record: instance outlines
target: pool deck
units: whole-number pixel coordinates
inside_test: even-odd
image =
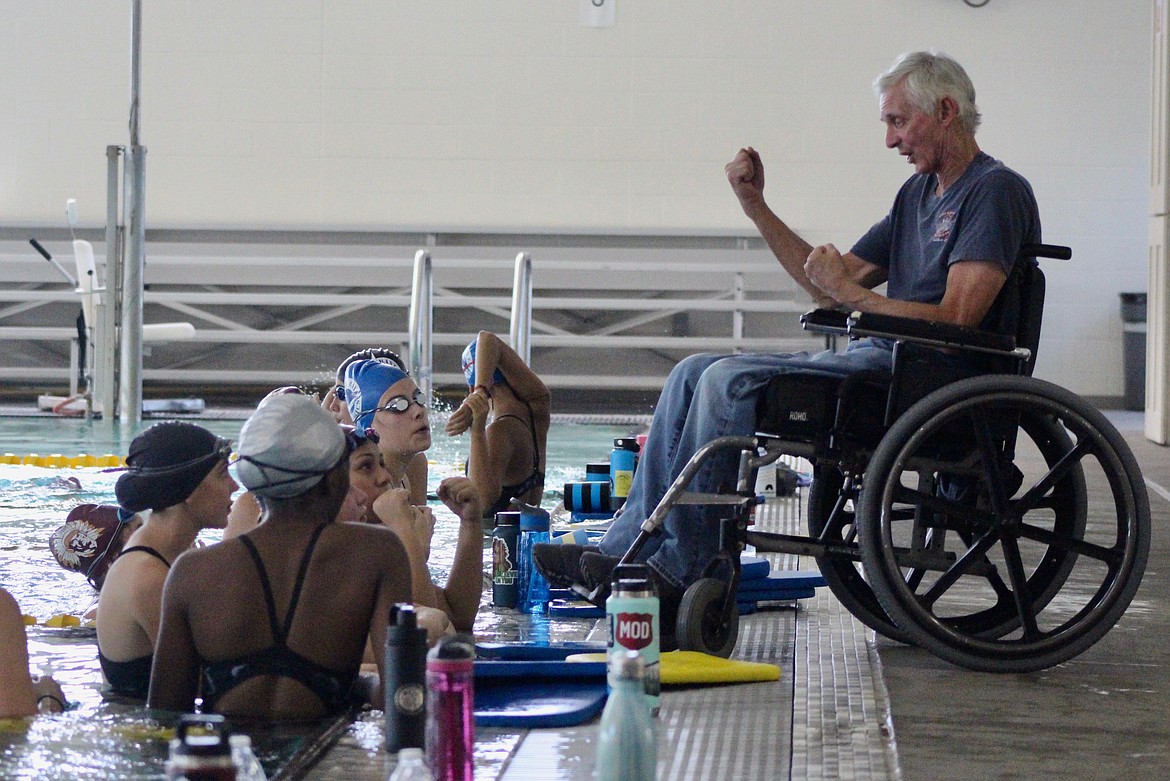
[[[986,674],[958,669],[919,649],[874,636],[822,588],[814,599],[742,617],[735,658],[777,664],[782,671],[779,682],[665,689],[658,719],[658,779],[889,779],[893,781],[956,781],[1077,779],[1083,781],[1170,779],[1170,567],[1170,451],[1143,438],[1141,413],[1108,413],[1137,456],[1148,485],[1154,533],[1145,578],[1128,612],[1102,640],[1074,660],[1034,674]],[[583,781],[592,777],[598,724],[596,719],[579,727],[531,730],[482,729],[477,732],[476,781],[523,779]],[[389,765],[382,747],[380,715],[375,710],[341,731],[312,765],[279,778],[319,780],[384,781]],[[510,623],[492,615],[485,623],[506,634],[479,639],[528,639],[544,628],[552,640],[605,639],[605,626],[596,620],[558,620],[539,627],[518,613]],[[761,527],[793,532],[799,523],[780,501],[766,506],[758,518]],[[769,556],[777,568],[812,570],[814,562],[794,556]]]
[[[798,606],[743,616],[735,658],[778,664],[782,672],[779,682],[664,690],[658,722],[658,779],[855,779],[859,781],[957,781],[1074,779],[1092,781],[1170,778],[1170,616],[1170,535],[1170,450],[1143,439],[1140,413],[1109,413],[1139,459],[1149,487],[1154,533],[1146,575],[1129,611],[1106,637],[1076,659],[1041,672],[1026,674],[981,674],[956,668],[919,649],[882,639],[856,621],[825,588]],[[598,727],[596,720],[581,727],[524,731],[481,730],[477,737],[477,779],[591,779]],[[386,767],[375,725],[369,716],[342,737],[304,779],[381,779]],[[578,621],[575,628],[556,627],[552,639],[604,638],[604,626]],[[812,570],[812,561],[780,556],[774,566]],[[764,514],[760,523],[783,527],[791,521]]]

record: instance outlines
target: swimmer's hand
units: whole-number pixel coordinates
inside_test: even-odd
[[[444,636],[455,634],[456,631],[449,618],[442,610],[422,605],[415,604],[415,610],[417,615],[418,625],[426,630],[428,646],[433,646]]]
[[[332,415],[339,424],[348,424],[352,425],[345,403],[338,398],[336,394],[336,386],[329,389],[321,401],[321,405],[324,410]]]
[[[458,436],[473,427],[477,430],[482,430],[486,425],[486,421],[491,408],[487,390],[480,386],[467,396],[460,406],[450,417],[446,425],[446,433],[450,436]]]
[[[410,490],[399,488],[393,488],[386,491],[374,500],[372,509],[382,524],[396,533],[412,559],[425,563],[428,558],[434,527],[434,517],[430,508],[414,506],[410,502]]]
[[[444,504],[464,522],[482,522],[482,502],[473,482],[465,477],[448,477],[441,482],[438,489],[438,497]]]

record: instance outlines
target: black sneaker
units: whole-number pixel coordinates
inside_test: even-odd
[[[596,599],[602,607],[610,592],[613,570],[620,561],[620,557],[607,555],[597,551],[584,552],[580,558],[581,580],[578,582],[592,592],[599,589]]]
[[[555,543],[538,543],[532,546],[532,555],[535,568],[546,577],[551,585],[562,588],[569,588],[573,585],[582,583],[581,559],[584,554],[599,552],[598,546]]]

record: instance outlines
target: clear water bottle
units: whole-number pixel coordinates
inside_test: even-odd
[[[389,776],[387,781],[434,781],[434,777],[427,766],[424,753],[421,748],[404,748],[398,752],[396,767]]]
[[[596,781],[654,781],[656,773],[656,741],[653,721],[644,693],[643,677],[644,667],[640,654],[633,651],[626,651],[615,655],[609,669],[609,684],[612,689],[601,716],[595,774]]]
[[[261,763],[253,750],[250,736],[240,733],[230,735],[229,742],[233,761],[236,768],[236,781],[267,781],[267,776]]]
[[[474,781],[474,638],[468,635],[458,634],[443,639],[428,653],[426,665],[427,696],[426,753],[429,766],[437,781]]]
[[[532,613],[543,613],[547,611],[550,596],[548,580],[533,566],[532,549],[535,544],[551,542],[549,513],[538,507],[525,506],[520,516],[520,585],[518,599],[518,608],[522,611]]]

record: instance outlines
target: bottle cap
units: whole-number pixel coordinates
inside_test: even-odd
[[[610,661],[611,667],[611,672],[616,678],[626,680],[643,680],[645,665],[640,653],[633,650],[629,650],[613,654]]]
[[[495,526],[519,526],[521,517],[521,513],[516,511],[502,511],[495,514]]]
[[[636,452],[640,449],[636,438],[631,437],[627,438],[614,438],[614,446],[616,449],[629,450]]]
[[[409,640],[417,640],[420,635],[425,638],[426,630],[418,626],[416,611],[411,603],[395,603],[390,607],[389,620],[387,628],[387,640],[391,642],[403,642]]]
[[[191,756],[230,756],[230,744],[227,738],[228,729],[225,717],[218,714],[184,714],[180,718],[176,733],[176,738],[171,741],[170,748],[173,754]]]
[[[475,653],[474,637],[464,633],[458,633],[444,638],[427,653],[427,668],[431,670],[450,671],[469,670],[473,669]]]
[[[611,575],[611,579],[614,591],[652,591],[654,582],[648,565],[639,563],[640,564],[624,564],[615,566]]]

